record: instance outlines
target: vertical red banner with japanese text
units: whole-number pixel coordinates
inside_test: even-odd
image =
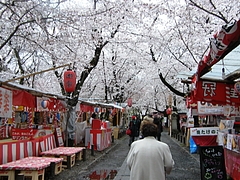
[[[0,88],[0,117],[9,118],[13,117],[12,116],[12,91],[2,88]]]

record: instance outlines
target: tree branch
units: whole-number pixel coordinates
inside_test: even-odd
[[[161,80],[164,85],[168,87],[170,91],[171,91],[175,94],[182,97],[185,97],[186,94],[181,92],[177,90],[169,84],[167,83],[165,79],[162,75],[162,73],[159,73],[160,80]]]

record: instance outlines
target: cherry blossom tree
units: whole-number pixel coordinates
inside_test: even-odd
[[[63,73],[67,68],[61,68],[39,75],[23,78],[18,82],[38,89],[68,96],[69,119],[73,120],[74,108],[80,98],[95,99],[100,99],[107,102],[116,101],[121,103],[126,102],[127,98],[131,97],[133,101],[140,109],[147,106],[159,110],[163,110],[167,104],[168,95],[175,95],[178,108],[184,108],[183,96],[187,91],[176,75],[181,71],[194,71],[197,65],[209,48],[209,40],[220,27],[234,19],[239,19],[239,3],[234,0],[194,0],[136,0],[132,1],[126,0],[83,0],[79,1],[73,0],[1,0],[0,4],[0,54],[1,62],[0,66],[2,78],[8,79],[50,68],[56,68],[63,65],[67,65],[75,71],[77,76],[77,84],[74,93],[66,93],[63,86]],[[71,123],[69,131],[73,131]]]

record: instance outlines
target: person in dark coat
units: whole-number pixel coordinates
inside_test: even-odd
[[[129,140],[129,147],[133,141],[134,143],[135,137],[138,137],[139,128],[139,124],[136,118],[136,116],[132,116],[132,119],[129,123],[129,127],[131,131],[131,134]]]
[[[155,115],[153,121],[153,123],[157,125],[158,129],[157,136],[157,140],[160,141],[161,141],[161,134],[163,130],[162,122],[162,118],[158,115]]]

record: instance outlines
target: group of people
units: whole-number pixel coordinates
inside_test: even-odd
[[[140,180],[144,179],[159,180],[165,180],[165,175],[170,173],[174,165],[174,161],[171,154],[169,146],[165,143],[161,141],[161,134],[163,130],[162,119],[159,115],[155,115],[153,118],[149,116],[145,116],[141,122],[136,116],[132,116],[132,120],[129,123],[129,127],[132,132],[129,139],[129,143],[130,149],[127,156],[127,164],[130,171],[130,180]],[[140,139],[136,141],[135,140],[136,137],[140,137]]]
[[[156,114],[153,118],[149,116],[145,116],[142,121],[136,116],[132,116],[132,118],[130,122],[128,127],[131,131],[131,135],[128,136],[130,136],[129,141],[129,145],[130,147],[131,143],[135,141],[135,139],[139,138],[142,139],[143,137],[143,136],[140,130],[143,125],[144,124],[148,122],[154,123],[157,127],[157,133],[156,137],[158,141],[161,141],[161,134],[163,130],[162,122],[163,118],[159,116],[161,115]]]

